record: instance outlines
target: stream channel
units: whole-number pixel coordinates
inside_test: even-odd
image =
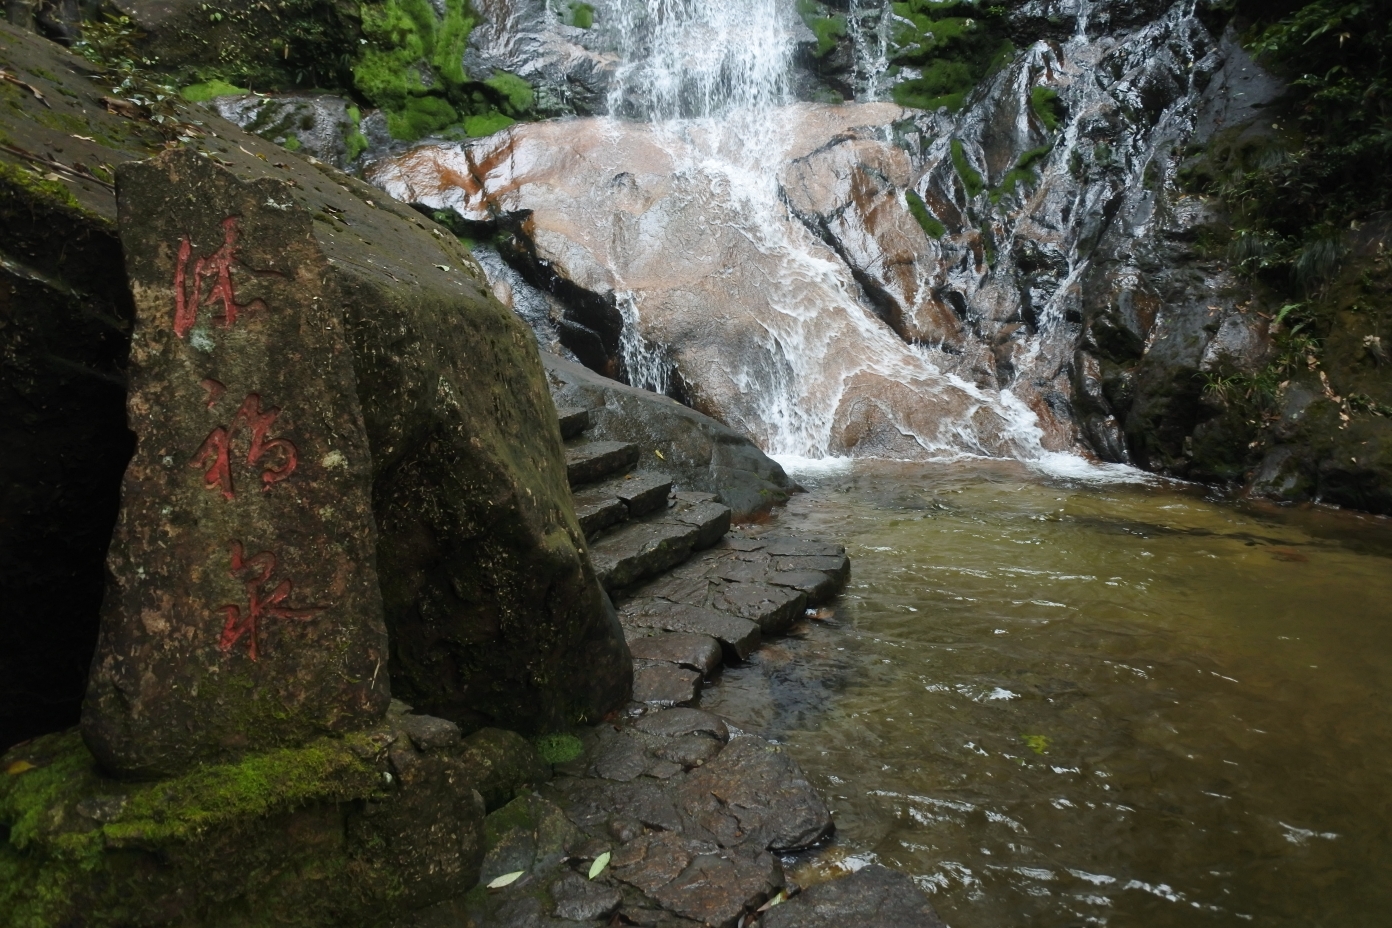
[[[952,928],[1018,925],[1189,925],[1383,926],[1392,907],[1392,714],[1392,525],[1387,520],[1318,508],[1284,510],[1216,500],[1197,487],[1157,480],[1098,482],[1038,475],[1015,463],[985,461],[926,465],[860,460],[840,468],[796,473],[808,492],[795,497],[777,524],[846,543],[854,564],[851,584],[835,606],[725,674],[702,705],[787,746],[830,802],[839,828],[833,845],[792,869],[804,883],[875,860],[914,875]]]

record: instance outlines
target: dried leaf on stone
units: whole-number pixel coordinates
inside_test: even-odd
[[[510,885],[519,879],[526,871],[515,871],[495,878],[487,884],[487,889],[499,889]]]
[[[0,69],[0,80],[14,84],[27,90],[40,102],[47,108],[51,108],[43,93],[36,87],[22,80],[5,70]]]
[[[611,858],[611,853],[607,851],[597,857],[592,864],[588,873],[588,877],[591,881],[604,872],[608,865]]]
[[[782,904],[786,899],[785,893],[781,890],[755,911],[762,913],[775,906]]]

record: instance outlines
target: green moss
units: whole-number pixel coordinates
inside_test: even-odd
[[[990,199],[993,204],[998,203],[1004,196],[1013,195],[1017,186],[1022,183],[1033,183],[1037,178],[1034,167],[1038,162],[1048,155],[1053,145],[1045,145],[1024,152],[1017,161],[1016,165],[1002,179],[1002,183],[990,192]]]
[[[1063,108],[1057,93],[1048,87],[1036,86],[1031,90],[1031,108],[1049,132],[1057,131],[1063,116]]]
[[[82,208],[72,191],[61,181],[44,179],[41,175],[31,172],[20,167],[0,162],[0,183],[15,188],[28,196],[48,201],[52,204],[65,208],[82,211]]]
[[[484,83],[495,91],[502,97],[505,111],[515,116],[524,114],[532,109],[535,103],[535,94],[532,85],[518,76],[502,71],[496,71]]]
[[[566,763],[580,756],[583,752],[583,745],[579,738],[573,735],[562,733],[555,733],[539,736],[534,742],[537,751],[545,762],[553,765]]]
[[[807,24],[812,30],[817,39],[816,57],[823,58],[837,45],[838,40],[844,37],[847,32],[847,21],[845,15],[835,15],[814,17],[807,20]]]
[[[1050,739],[1045,735],[1022,735],[1021,739],[1034,753],[1042,755],[1046,753],[1050,745]]]
[[[353,861],[353,851],[345,847],[335,802],[383,798],[384,782],[372,760],[381,747],[366,734],[319,741],[304,747],[254,755],[235,763],[204,766],[183,777],[149,783],[122,783],[102,778],[76,730],[42,737],[10,752],[0,767],[0,823],[9,840],[0,844],[0,910],[7,925],[44,926],[81,923],[96,926],[163,923],[159,915],[173,898],[180,899],[191,924],[203,924],[197,910],[215,904],[224,923],[261,924],[265,919],[251,914],[253,898],[282,925],[347,924],[342,915],[389,899],[400,881],[393,872]],[[289,832],[273,817],[313,806],[330,814],[310,813],[304,832]]]
[[[353,68],[354,85],[371,101],[386,111],[390,134],[400,140],[413,140],[459,121],[457,106],[468,100],[468,80],[461,63],[475,20],[465,0],[445,0],[445,16],[438,18],[429,0],[386,0],[382,3],[364,4],[361,9],[364,46]]]
[[[1007,35],[1004,8],[994,6],[983,9],[973,0],[910,0],[891,5],[896,19],[889,56],[893,64],[914,66],[920,70],[919,76],[900,81],[892,90],[893,98],[901,105],[924,109],[935,109],[945,106],[954,111],[960,107],[974,86],[1008,61],[1014,55],[1014,46]]]
[[[300,150],[302,144],[294,134],[287,134],[283,143],[284,148],[292,152]]]
[[[486,137],[502,130],[515,123],[515,120],[503,114],[494,112],[476,116],[467,117],[464,121],[464,128],[467,135],[473,138]]]
[[[941,239],[946,233],[946,227],[929,212],[925,203],[917,192],[911,189],[905,191],[905,196],[909,210],[924,232],[932,239]]]
[[[570,2],[565,20],[568,25],[584,29],[592,28],[594,21],[594,8],[591,4],[582,2]]]
[[[412,141],[445,128],[459,121],[459,114],[445,98],[431,97],[411,97],[400,110],[387,112],[388,131],[395,140]]]
[[[983,177],[971,166],[966,157],[962,142],[958,139],[953,139],[950,146],[952,163],[963,184],[969,198],[976,198],[985,188]]]
[[[215,79],[185,87],[179,92],[187,101],[198,103],[207,101],[222,96],[245,94],[249,92],[246,88],[239,87],[220,79]]]

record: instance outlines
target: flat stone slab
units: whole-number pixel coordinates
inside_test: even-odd
[[[772,855],[737,851],[718,847],[669,832],[660,832],[639,837],[616,850],[610,863],[617,878],[633,886],[671,912],[715,928],[734,926],[741,915],[759,905],[783,885],[781,869]]]
[[[626,523],[591,545],[591,557],[600,583],[610,590],[621,589],[663,571],[687,558],[700,534],[699,528],[680,522],[645,521]]]
[[[642,732],[663,737],[674,738],[696,733],[708,734],[722,741],[728,740],[728,728],[724,720],[712,713],[692,708],[673,708],[662,711],[647,714],[634,723],[634,728]]]
[[[843,554],[831,556],[778,556],[772,558],[772,565],[775,570],[819,570],[834,576],[842,586],[849,580],[850,572],[849,559]]]
[[[739,660],[746,658],[759,644],[762,638],[761,629],[757,624],[732,615],[701,607],[653,600],[641,600],[625,604],[620,611],[620,622],[625,626],[631,626],[705,635],[716,639]]]
[[[667,707],[683,705],[694,701],[700,691],[703,673],[666,662],[650,662],[638,660],[634,664],[633,697],[634,701]]]
[[[811,848],[835,830],[829,810],[796,763],[778,747],[754,736],[734,737],[715,759],[695,770],[681,787],[678,809],[726,847],[748,846],[780,853]]]
[[[722,650],[719,642],[710,636],[684,633],[664,633],[650,636],[629,638],[628,643],[630,651],[634,658],[655,661],[663,661],[688,667],[708,675],[718,668],[722,661]]]
[[[560,429],[563,440],[568,440],[576,437],[584,432],[589,427],[590,417],[588,409],[576,407],[559,407],[557,410]]]
[[[569,446],[565,450],[567,474],[571,486],[576,487],[596,482],[617,472],[631,467],[638,462],[639,449],[636,444],[620,442],[602,441]]]
[[[557,918],[570,920],[574,922],[588,922],[609,918],[617,911],[623,900],[622,893],[614,888],[571,872],[553,883],[550,888],[554,906],[552,914]]]
[[[637,473],[612,481],[614,495],[626,504],[631,519],[665,508],[672,489],[672,481],[669,476],[659,473]]]
[[[807,595],[795,589],[765,583],[747,582],[736,582],[721,585],[712,591],[710,602],[712,607],[758,623],[765,636],[781,633],[794,623],[806,607]]]
[[[813,606],[819,605],[834,597],[839,591],[842,585],[834,575],[822,571],[810,570],[790,570],[786,571],[771,571],[765,574],[767,583],[799,590],[807,595],[807,605]]]
[[[763,917],[760,928],[936,928],[945,928],[928,899],[909,876],[878,865],[869,865],[843,878],[815,885],[784,903],[768,910]]]
[[[766,538],[762,550],[771,556],[820,556],[845,557],[845,547],[839,544],[792,538]]]

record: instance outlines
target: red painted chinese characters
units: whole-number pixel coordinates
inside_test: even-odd
[[[238,217],[229,217],[223,220],[224,243],[209,256],[197,258],[193,267],[192,293],[188,288],[188,265],[193,252],[190,237],[184,236],[180,243],[174,277],[176,309],[174,321],[174,332],[180,339],[185,338],[196,324],[200,307],[222,304],[222,314],[217,321],[222,328],[230,328],[235,324],[239,313],[246,310],[266,309],[264,301],[255,298],[248,304],[238,304],[231,273],[237,255]],[[205,292],[205,282],[210,279],[213,285]]]
[[[268,617],[306,622],[322,611],[324,607],[294,608],[283,604],[293,590],[293,582],[288,579],[282,580],[267,594],[263,592],[277,566],[277,556],[271,552],[262,552],[246,559],[241,542],[234,542],[231,551],[231,575],[244,581],[249,605],[244,615],[239,605],[227,605],[221,608],[226,616],[218,647],[224,652],[229,652],[244,635],[248,640],[248,652],[251,660],[258,660],[259,625],[262,619]]]
[[[218,426],[212,430],[189,462],[190,468],[205,468],[204,481],[207,486],[218,488],[226,500],[236,497],[231,472],[232,441],[245,430],[251,433],[245,463],[255,466],[265,458],[269,461],[260,474],[264,490],[289,477],[298,465],[298,451],[294,444],[286,439],[267,437],[271,426],[280,413],[279,406],[261,410],[261,396],[254,393],[248,395],[228,426]]]

